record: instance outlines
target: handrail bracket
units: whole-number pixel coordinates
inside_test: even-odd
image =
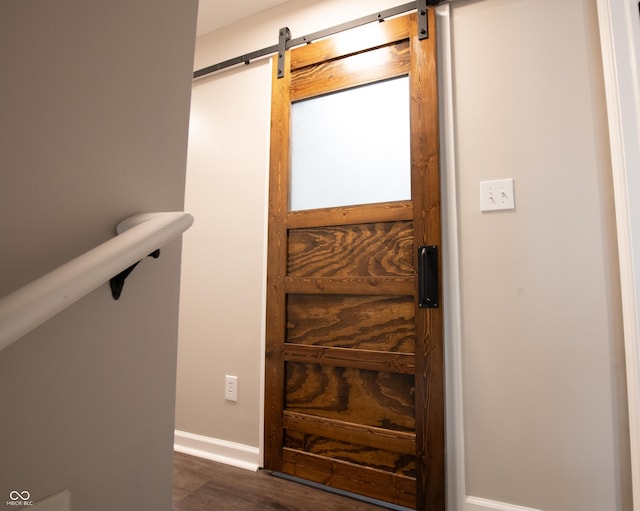
[[[140,260],[130,266],[121,272],[110,279],[110,285],[112,296],[114,300],[118,300],[121,294],[126,279],[129,275],[134,269],[142,260]],[[160,256],[160,249],[157,249],[147,256],[156,259]]]

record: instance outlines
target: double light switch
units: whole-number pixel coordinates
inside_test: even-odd
[[[513,178],[487,181],[480,181],[480,207],[481,211],[490,211],[515,209],[514,190]]]

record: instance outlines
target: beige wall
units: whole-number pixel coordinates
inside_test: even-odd
[[[0,297],[113,236],[116,223],[133,213],[183,209],[183,201],[191,73],[195,33],[196,1],[183,0],[112,1],[72,0],[64,2],[3,2],[0,6],[0,59],[3,77],[0,83],[0,197],[2,248],[0,252]],[[106,284],[0,353],[0,502],[8,501],[11,490],[29,491],[34,502],[65,489],[71,489],[72,510],[171,509],[171,472],[180,258],[180,242],[171,242],[158,260],[145,260],[127,280],[121,300],[114,301]]]
[[[461,274],[462,346],[467,494],[545,510],[580,510],[629,509],[628,441],[619,286],[606,116],[595,1],[547,2],[490,0],[453,5],[453,35],[458,167]],[[513,176],[516,186],[516,211],[481,214],[478,205],[478,181]]]
[[[198,219],[190,232],[185,233],[184,241],[180,315],[179,367],[176,429],[256,447],[259,442],[261,361],[262,341],[265,226],[265,190],[270,83],[269,65],[255,64],[240,73],[233,71],[193,89],[188,168],[187,209]],[[237,403],[225,402],[224,397],[224,375],[233,375],[239,378],[239,398]]]
[[[604,95],[595,1],[577,0],[476,0],[451,3],[458,225],[460,249],[462,379],[465,450],[457,460],[465,470],[466,493],[476,499],[459,507],[461,511],[497,510],[498,502],[546,511],[630,510],[628,442],[617,259]],[[262,60],[194,82],[186,201],[199,223],[185,236],[178,376],[177,429],[258,448],[260,440],[266,174],[268,169],[270,65]],[[289,26],[294,37],[394,5],[398,2],[293,1],[197,40],[196,69],[274,43],[278,27]],[[507,177],[516,180],[516,211],[488,213],[479,212],[479,181]],[[223,400],[224,374],[240,376],[240,399],[234,405]]]

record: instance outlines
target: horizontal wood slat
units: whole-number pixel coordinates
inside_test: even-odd
[[[364,223],[385,222],[408,220],[413,220],[413,205],[411,201],[396,201],[373,204],[346,206],[289,212],[286,221],[288,229],[317,227],[322,226],[335,226]]]
[[[379,448],[357,444],[331,438],[296,431],[288,428],[284,433],[285,442],[284,447],[299,451],[322,456],[328,458],[342,461],[406,476],[413,478],[417,476],[416,456],[415,452],[411,454],[401,453]]]
[[[328,61],[294,71],[291,75],[290,100],[295,101],[367,84],[408,74],[410,70],[410,53],[408,40],[391,46],[387,46],[351,56],[349,59],[341,59]]]
[[[285,360],[313,364],[363,369],[404,374],[415,374],[415,357],[413,353],[392,353],[380,351],[362,350],[350,348],[339,348],[319,346],[311,346],[291,344],[286,344],[284,352]]]
[[[360,52],[368,49],[394,43],[409,38],[410,24],[410,17],[405,16],[378,23],[367,24],[316,42],[292,49],[291,54],[291,71],[295,70],[306,66]]]
[[[325,485],[364,495],[398,505],[416,509],[416,482],[414,478],[409,477],[371,468],[366,468],[349,463],[330,459],[318,455],[305,453],[285,448],[283,452],[283,472],[304,479],[315,481]]]
[[[284,411],[284,427],[291,430],[324,437],[401,453],[415,455],[415,433],[410,433],[390,430],[308,415],[300,413]]]
[[[410,296],[414,295],[414,283],[415,277],[410,276],[404,277],[289,277],[285,277],[285,292],[300,294],[335,294],[356,295],[360,294],[379,295]]]

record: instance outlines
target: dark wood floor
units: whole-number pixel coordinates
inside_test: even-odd
[[[380,511],[384,508],[294,482],[272,476],[266,471],[253,472],[178,453],[174,453],[173,505],[173,511],[266,511],[270,510],[283,511]]]

